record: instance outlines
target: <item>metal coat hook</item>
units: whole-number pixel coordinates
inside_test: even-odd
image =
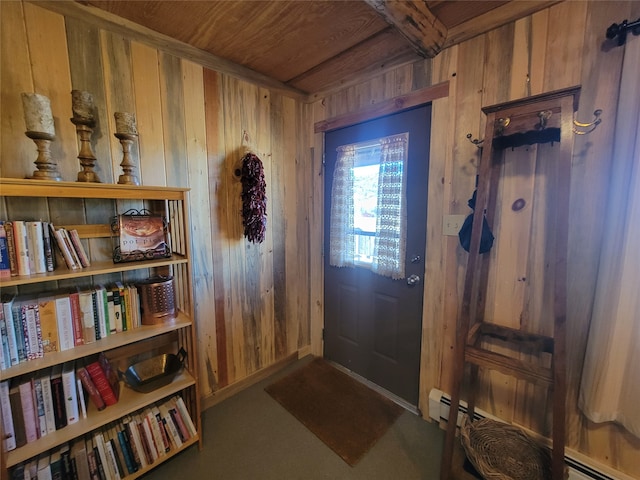
[[[578,122],[574,117],[573,123],[574,125],[573,130],[574,134],[579,135],[584,135],[593,132],[602,121],[600,117],[602,113],[602,109],[598,109],[593,112],[594,117],[594,121],[586,123]],[[578,130],[576,127],[587,129],[588,130]]]
[[[484,140],[474,139],[472,139],[472,134],[470,133],[469,132],[466,136],[467,139],[478,148],[482,148],[482,144]]]

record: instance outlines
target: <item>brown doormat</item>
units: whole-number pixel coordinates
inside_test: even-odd
[[[335,368],[321,358],[318,358],[265,388],[267,392],[337,454],[349,465],[354,466],[398,418],[403,411],[402,407]]]

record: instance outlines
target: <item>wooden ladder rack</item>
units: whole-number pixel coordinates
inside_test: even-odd
[[[565,364],[567,248],[568,244],[569,196],[573,135],[573,118],[578,105],[580,86],[482,108],[487,117],[486,128],[479,170],[476,205],[460,316],[458,321],[451,401],[441,467],[441,480],[452,479],[452,464],[460,395],[465,373],[465,365],[470,364],[468,390],[468,416],[473,421],[476,399],[479,368],[491,369],[535,384],[549,387],[553,395],[552,460],[552,480],[564,479],[565,409],[566,385]],[[552,157],[556,162],[554,179],[548,179],[556,200],[553,222],[549,227],[554,229],[553,298],[553,338],[491,323],[484,319],[489,254],[479,254],[483,219],[486,211],[487,220],[491,226],[496,206],[497,192],[505,149],[547,142],[560,142],[560,152]],[[551,368],[483,348],[483,340],[497,340],[513,348],[508,352],[538,354],[544,352],[551,358]]]

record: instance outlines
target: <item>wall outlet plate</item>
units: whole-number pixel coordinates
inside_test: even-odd
[[[451,214],[443,216],[443,235],[448,236],[457,236],[462,226],[467,215]]]

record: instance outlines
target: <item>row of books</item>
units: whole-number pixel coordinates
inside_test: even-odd
[[[14,467],[11,471],[11,480],[33,479],[44,480],[66,479],[71,480],[119,480],[153,464],[170,453],[179,449],[196,435],[196,430],[182,398],[176,395],[105,426],[71,442]]]
[[[28,275],[55,271],[57,264],[64,264],[69,269],[75,270],[90,266],[90,259],[81,241],[77,229],[56,228],[51,222],[35,221],[13,220],[15,221],[0,221],[0,279],[18,275]]]
[[[4,435],[3,448],[6,451],[14,450],[74,423],[87,416],[87,407],[91,401],[98,411],[118,402],[120,391],[120,384],[117,373],[103,353],[96,356],[87,358],[86,361],[71,361],[31,374],[0,382],[0,402]]]
[[[140,299],[137,288],[133,285],[124,285],[121,281],[111,285],[82,289],[80,288],[38,295],[25,295],[3,294],[1,298],[0,323],[1,348],[0,357],[0,371],[28,360],[40,358],[49,353],[67,350],[79,345],[89,344],[113,334],[136,328],[141,325]]]

